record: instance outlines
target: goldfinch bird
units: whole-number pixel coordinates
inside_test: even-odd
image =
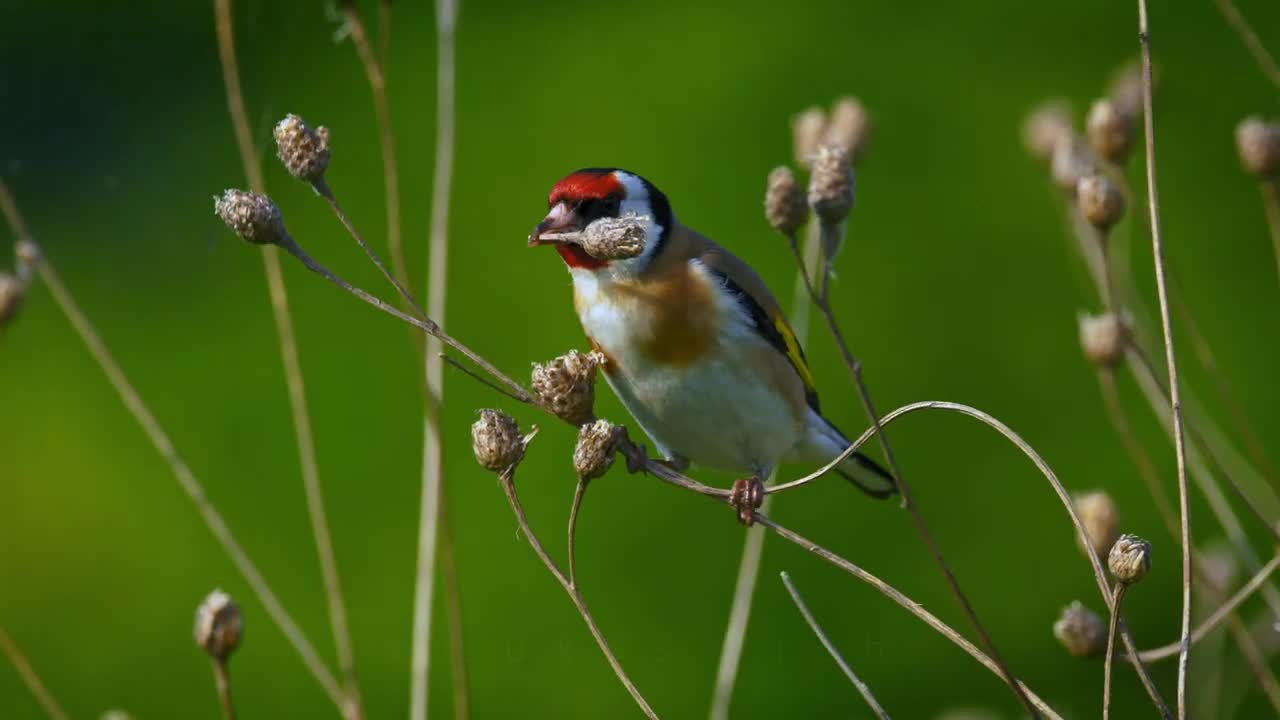
[[[671,467],[683,470],[690,462],[713,469],[750,473],[751,478],[765,478],[780,461],[825,464],[845,450],[851,441],[821,415],[814,382],[801,348],[777,301],[749,265],[706,237],[677,222],[667,197],[646,179],[617,168],[588,168],[572,173],[555,184],[548,198],[549,212],[529,237],[530,246],[552,244],[568,267],[573,282],[575,308],[592,347],[605,355],[604,374],[610,386]],[[578,244],[558,239],[597,220],[628,214],[639,216],[645,224],[644,250],[634,258],[606,261],[591,256]],[[835,469],[869,495],[884,498],[897,489],[891,475],[864,455],[854,454]]]

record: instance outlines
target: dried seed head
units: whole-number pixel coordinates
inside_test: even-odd
[[[764,206],[766,218],[770,225],[781,234],[790,236],[806,222],[809,211],[804,192],[799,186],[791,169],[785,166],[779,166],[769,173]]]
[[[15,317],[21,306],[26,293],[26,283],[19,278],[7,272],[0,272],[0,329]]]
[[[1119,514],[1113,499],[1104,491],[1096,491],[1073,497],[1073,504],[1088,537],[1090,548],[1099,559],[1106,557],[1118,536]]]
[[[652,220],[647,216],[628,213],[614,219],[607,217],[596,220],[587,225],[580,237],[581,245],[590,256],[603,260],[616,260],[633,258],[643,254],[646,241],[646,227]]]
[[[299,179],[309,182],[322,182],[330,159],[327,128],[322,126],[313,130],[298,116],[289,114],[275,126],[273,135],[277,144],[278,156],[290,174]]]
[[[1076,190],[1077,207],[1088,222],[1101,231],[1106,232],[1122,218],[1125,210],[1125,203],[1123,195],[1113,182],[1103,175],[1095,174],[1082,177],[1077,183]]]
[[[1071,125],[1069,105],[1059,100],[1052,100],[1041,104],[1028,115],[1023,126],[1023,139],[1028,152],[1033,156],[1046,162],[1051,160],[1055,149],[1059,143],[1070,138],[1074,132]]]
[[[796,163],[802,167],[810,167],[813,163],[820,148],[827,123],[826,115],[821,108],[815,106],[809,108],[792,118],[793,145]]]
[[[23,266],[33,268],[40,260],[40,254],[39,249],[34,242],[28,240],[24,240],[17,243],[14,248],[16,258],[19,266]]]
[[[1110,551],[1108,558],[1108,566],[1110,571],[1115,579],[1126,584],[1138,582],[1146,575],[1150,568],[1151,562],[1151,546],[1149,542],[1135,535],[1123,534],[1116,541]]]
[[[215,588],[198,607],[195,616],[194,636],[197,644],[217,661],[224,662],[239,645],[243,630],[243,622],[240,609],[225,592]]]
[[[822,223],[832,225],[844,222],[854,204],[854,175],[849,163],[849,153],[842,148],[834,145],[827,145],[820,148],[812,168],[808,193],[809,204]]]
[[[847,151],[851,163],[856,163],[865,151],[871,128],[871,117],[861,102],[855,97],[845,97],[836,101],[832,108],[829,121],[824,132],[823,144],[839,146]]]
[[[558,417],[574,425],[579,425],[593,419],[594,387],[598,367],[606,361],[602,353],[594,352],[584,354],[572,349],[568,354],[560,356],[545,364],[534,364],[532,374],[532,388],[542,404]]]
[[[1128,322],[1122,317],[1114,313],[1107,313],[1095,316],[1082,313],[1078,318],[1080,343],[1086,357],[1097,366],[1110,368],[1116,366],[1123,360],[1127,346],[1129,335]]]
[[[495,472],[502,472],[519,462],[523,456],[524,446],[516,421],[501,411],[489,409],[482,409],[478,420],[472,426],[473,450],[477,461],[482,467]]]
[[[1143,84],[1141,63],[1133,61],[1119,68],[1113,76],[1108,93],[1109,97],[1118,113],[1125,117],[1130,118],[1132,122],[1141,117],[1143,112]],[[1153,70],[1153,87],[1155,83],[1154,71]]]
[[[256,244],[276,244],[282,241],[286,234],[280,210],[268,196],[257,193],[232,189],[228,189],[219,197],[215,197],[215,213],[231,229],[243,239]]]
[[[1260,179],[1266,179],[1276,177],[1280,168],[1280,124],[1267,122],[1256,116],[1251,116],[1242,121],[1236,128],[1236,143],[1241,162],[1246,171]]]
[[[1080,178],[1097,173],[1097,168],[1088,148],[1082,139],[1073,134],[1060,139],[1053,149],[1051,163],[1051,173],[1055,184],[1065,192],[1074,193]]]
[[[621,435],[621,429],[603,418],[581,426],[573,455],[573,465],[578,477],[583,480],[592,480],[605,474],[614,462],[616,444]]]
[[[1115,102],[1109,99],[1098,99],[1090,108],[1086,121],[1086,131],[1091,148],[1098,155],[1117,165],[1123,164],[1133,143],[1135,136],[1134,117],[1123,114],[1118,110]]]
[[[1065,608],[1053,626],[1054,635],[1069,653],[1076,657],[1088,657],[1102,654],[1106,648],[1106,628],[1100,617],[1078,601],[1074,601]]]

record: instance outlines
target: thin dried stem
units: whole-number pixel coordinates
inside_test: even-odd
[[[576,536],[577,524],[581,507],[589,481],[580,477],[575,488],[575,492],[571,506],[568,523],[567,539],[569,578],[569,584],[577,588],[576,573]]]
[[[431,608],[435,557],[441,516],[444,512],[443,442],[439,407],[443,399],[443,362],[439,335],[433,335],[427,339],[424,365],[425,385],[422,482],[412,644],[410,720],[425,720],[429,669]],[[442,322],[446,309],[447,287],[448,220],[453,168],[455,121],[455,35],[458,9],[457,0],[437,0],[435,5],[437,58],[436,96],[437,128],[430,219],[428,298],[429,316]],[[451,636],[460,642],[460,623]],[[453,552],[452,547],[441,547],[442,552]],[[455,693],[467,691],[455,684]],[[445,591],[457,592],[456,587]]]
[[[836,664],[854,686],[876,716],[882,720],[889,720],[889,716],[874,696],[870,689],[856,674],[824,632],[792,581],[787,572],[780,573],[782,581],[801,615]]]
[[[493,390],[509,398],[518,402],[524,402],[523,399],[515,395],[506,388],[483,376],[454,359],[446,353],[442,353],[442,358],[445,363]]]
[[[812,300],[825,319],[855,385],[865,411],[872,425],[891,474],[902,497],[903,506],[907,509],[917,530],[965,615],[1012,690],[1032,716],[1036,718],[1036,709],[1014,681],[1012,673],[998,651],[992,638],[979,619],[975,610],[942,554],[917,505],[910,487],[906,482],[877,414],[868,388],[862,374],[860,361],[855,359],[839,327],[829,301],[828,293],[832,259],[824,254],[816,294],[812,283],[806,280],[806,286],[810,291]],[[821,248],[834,248],[840,246],[843,225],[822,223],[820,228]]]
[[[928,611],[924,607],[881,579],[858,566],[808,539],[778,524],[757,511],[752,520],[768,528],[780,537],[817,556],[861,581],[868,584],[958,646],[1003,681],[1004,677],[996,663],[981,650],[955,630]],[[1061,720],[1061,716],[1021,681],[1015,681],[1034,707],[1047,718]]]
[[[1128,585],[1124,583],[1116,583],[1113,593],[1112,606],[1110,614],[1108,634],[1104,665],[1104,681],[1102,714],[1103,720],[1109,720],[1110,712],[1112,681],[1112,670],[1117,632],[1121,622],[1121,612],[1122,604]]]
[[[903,416],[920,410],[940,410],[959,413],[980,421],[998,432],[1022,451],[1033,463],[1051,485],[1071,520],[1080,541],[1085,547],[1089,546],[1087,533],[1066,490],[1050,467],[1036,451],[1009,427],[997,419],[975,408],[963,404],[944,401],[921,401],[897,408],[881,417],[881,424],[886,425]],[[838,456],[826,465],[810,474],[766,490],[766,492],[779,492],[800,487],[824,475],[849,457],[875,434],[875,427],[867,430]],[[1100,561],[1095,553],[1084,553],[1092,569],[1101,594],[1110,611],[1111,598],[1110,587]],[[1141,665],[1137,665],[1136,670],[1153,703],[1165,718],[1171,716],[1154,683]],[[1136,648],[1129,633],[1122,629],[1121,636],[1129,653],[1134,653]]]
[[[1261,181],[1261,190],[1263,197],[1263,203],[1278,268],[1280,273],[1280,192],[1276,178],[1269,178]]]
[[[711,720],[728,720],[748,627],[767,534],[761,529],[747,527],[718,663],[710,714]],[[795,233],[788,234],[787,240],[797,263],[797,273],[791,319],[792,330],[800,347],[806,346],[809,327],[809,298],[813,293],[810,277],[810,268],[817,265],[820,238],[815,230],[808,235],[812,258],[810,265],[801,257]],[[773,500],[772,496],[766,495],[760,509],[765,515],[770,512]],[[776,483],[776,467],[768,480],[768,484]]]
[[[1170,536],[1176,539],[1179,533],[1179,521],[1161,487],[1158,473],[1150,457],[1134,435],[1119,400],[1115,384],[1114,371],[1103,369],[1097,372],[1105,406],[1112,423],[1134,463],[1153,500]],[[1269,667],[1258,644],[1237,615],[1233,613],[1229,617],[1230,624],[1228,628],[1242,652],[1260,686],[1280,713],[1280,684]],[[1193,547],[1193,570],[1200,582],[1216,591],[1224,591],[1204,569],[1203,559]]]
[[[364,239],[337,200],[335,195],[326,182],[320,180],[312,183],[313,188],[328,204],[340,222],[375,266],[394,288],[407,308],[412,311],[420,317],[426,317],[426,314],[405,284],[398,279],[397,274],[393,275],[386,267],[380,257]]]
[[[1181,526],[1182,580],[1182,635],[1179,655],[1177,701],[1179,720],[1185,720],[1187,712],[1186,686],[1189,661],[1192,601],[1191,596],[1191,540],[1185,442],[1178,374],[1172,334],[1156,178],[1156,170],[1150,38],[1146,0],[1138,0],[1139,20],[1139,38],[1142,60],[1142,86],[1148,204],[1155,270],[1167,367],[1175,445]]]
[[[169,466],[175,477],[218,542],[244,577],[273,621],[300,655],[305,665],[340,711],[347,710],[346,695],[309,640],[282,605],[259,570],[236,540],[221,515],[207,498],[204,488],[177,451],[169,437],[110,352],[97,331],[60,279],[44,252],[37,271],[59,307],[66,316],[91,355],[157,452]],[[17,237],[33,241],[2,178],[0,178],[0,207]]]
[[[520,500],[514,484],[515,467],[500,474],[501,485],[516,518],[522,534],[526,537],[535,553],[569,596],[582,617],[593,637],[620,681],[644,714],[652,720],[656,720],[658,716],[631,680],[614,654],[588,607],[580,591],[562,571],[546,551],[530,525]]]
[[[231,694],[229,672],[225,660],[213,659],[213,665],[216,688],[223,714],[224,720],[235,720],[235,713]]]
[[[323,578],[332,632],[348,699],[344,715],[354,718],[363,717],[363,706],[360,694],[341,584],[318,473],[318,465],[303,376],[288,298],[277,250],[271,247],[262,247],[262,254],[274,319],[280,346],[308,512]],[[231,0],[215,0],[215,23],[227,102],[243,167],[252,190],[265,194],[262,168],[254,147],[241,85],[234,40]]]
[[[396,280],[406,288],[411,287],[402,239],[401,226],[401,204],[395,144],[386,89],[385,58],[381,61],[375,55],[366,29],[354,2],[349,0],[340,4],[351,39],[366,74],[371,91],[378,126],[384,176],[386,216],[389,253]],[[391,10],[379,8],[379,20],[389,26]],[[381,51],[384,57],[389,27],[383,27],[379,39],[384,45]]]
[[[1175,656],[1181,657],[1184,643],[1191,645],[1199,641],[1235,610],[1256,591],[1265,585],[1268,579],[1280,565],[1280,553],[1278,553],[1269,561],[1243,586],[1229,599],[1215,610],[1191,632],[1187,634],[1187,638],[1158,648],[1142,651],[1135,655],[1131,652],[1125,659],[1130,660],[1135,657],[1144,662],[1153,662]]]
[[[1280,90],[1280,67],[1262,43],[1259,37],[1239,11],[1231,0],[1216,0],[1216,4],[1226,20],[1238,34],[1260,69],[1267,78],[1276,88]]]
[[[0,650],[14,666],[23,682],[41,707],[51,720],[67,720],[68,716],[56,699],[42,681],[28,660],[4,629],[0,626]]]

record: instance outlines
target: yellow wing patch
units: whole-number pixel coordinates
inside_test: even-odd
[[[815,404],[812,398],[816,398],[816,384],[796,338],[793,332],[784,318],[779,316],[774,319],[774,328],[783,339],[786,351],[786,356],[802,379],[806,390],[806,395],[811,398],[810,404]]]

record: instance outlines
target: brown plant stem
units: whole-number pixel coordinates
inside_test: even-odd
[[[0,626],[0,650],[14,666],[23,682],[41,707],[51,720],[67,720],[68,716],[56,699],[47,688],[28,660],[4,629]]]
[[[1257,590],[1264,585],[1280,564],[1280,553],[1277,553],[1237,591],[1234,595],[1215,610],[1191,632],[1187,634],[1186,644],[1194,644],[1206,635],[1234,611]],[[1135,657],[1144,662],[1153,662],[1176,656],[1181,657],[1183,640],[1163,646],[1143,651],[1135,655],[1131,652],[1125,659],[1131,661]]]
[[[385,205],[388,239],[388,249],[396,281],[405,288],[411,288],[402,240],[401,225],[401,204],[395,144],[386,89],[385,59],[381,61],[374,53],[368,34],[353,0],[346,0],[340,4],[351,39],[367,77],[372,96],[378,128],[384,175]],[[380,24],[386,18],[385,23],[389,26],[389,7],[384,12],[380,6],[379,14]],[[389,27],[383,27],[380,33],[380,41],[386,44]],[[385,56],[385,46],[381,51]]]
[[[580,477],[575,488],[575,492],[569,515],[567,537],[568,561],[568,576],[570,584],[576,587],[576,532],[579,515],[587,486],[589,481]]]
[[[538,557],[569,596],[582,617],[593,637],[620,681],[644,714],[652,720],[656,720],[658,716],[628,676],[603,635],[578,587],[563,572],[546,551],[530,525],[514,484],[515,468],[513,467],[500,474],[501,484],[521,531]],[[526,445],[532,437],[526,437]]]
[[[1177,516],[1165,496],[1159,480],[1159,475],[1150,457],[1136,438],[1120,403],[1115,384],[1114,370],[1100,369],[1097,373],[1105,405],[1112,424],[1133,461],[1157,508],[1159,514],[1170,536],[1176,539],[1179,533]],[[1268,666],[1262,651],[1237,614],[1233,613],[1228,617],[1228,628],[1250,667],[1258,683],[1279,714],[1280,712],[1280,684]],[[1208,573],[1204,571],[1203,558],[1192,548],[1193,570],[1201,582],[1216,591],[1225,592]]]
[[[225,660],[213,659],[213,665],[216,688],[222,710],[224,720],[235,720],[235,714],[230,687],[229,671]]]
[[[438,540],[448,540],[440,532],[441,517],[447,513],[440,411],[443,395],[442,335],[433,334],[427,339],[424,363],[425,387],[422,482],[412,647],[410,720],[424,720],[426,716],[433,572]],[[457,0],[436,0],[436,137],[431,206],[429,249],[428,316],[442,321],[446,312],[447,282],[448,224],[455,140],[455,34],[458,10]],[[453,674],[455,696],[463,697],[461,708],[455,700],[455,715],[461,719],[469,712],[465,667],[457,666]],[[464,656],[460,649],[462,628],[460,617],[451,619],[450,637],[455,644],[454,659]],[[440,551],[452,553],[454,548],[441,545]]]
[[[272,310],[281,352],[309,518],[321,568],[333,637],[347,697],[344,716],[361,719],[364,715],[342,589],[318,472],[318,464],[297,343],[286,289],[277,250],[271,247],[262,247],[262,254]],[[244,170],[252,191],[266,193],[261,164],[255,151],[242,90],[234,39],[231,0],[215,0],[215,24],[227,104]]]
[[[831,260],[824,252],[821,264],[820,281],[816,292],[813,284],[806,276],[805,283],[813,302],[824,318],[851,376],[902,499],[903,506],[907,509],[918,532],[962,610],[1009,686],[1034,719],[1037,715],[1036,709],[1014,681],[1012,673],[998,651],[992,638],[979,619],[975,610],[942,554],[915,501],[910,485],[906,483],[875,409],[869,390],[863,378],[860,361],[855,359],[835,318],[828,295]],[[839,247],[843,226],[821,223],[821,248]],[[795,252],[795,242],[793,237],[789,243]]]
[[[884,426],[905,415],[922,410],[940,410],[959,413],[977,420],[997,431],[1026,455],[1051,485],[1071,520],[1081,544],[1088,547],[1088,536],[1068,494],[1054,472],[1038,453],[1008,426],[992,416],[970,406],[946,401],[921,401],[900,407],[884,415],[880,420]],[[788,491],[813,481],[829,472],[849,457],[875,434],[875,427],[865,431],[838,456],[824,466],[801,478],[766,489],[766,493]],[[1110,611],[1112,598],[1105,572],[1098,557],[1093,553],[1084,553],[1092,569],[1101,594]],[[1170,717],[1168,709],[1144,667],[1139,664],[1135,668],[1153,703],[1165,718]],[[1137,652],[1129,632],[1122,629],[1120,635],[1130,653]]]
[[[876,576],[808,539],[776,523],[769,518],[756,512],[752,520],[766,527],[781,537],[824,560],[859,580],[868,584],[958,646],[1003,681],[1005,677],[994,660],[952,628],[928,611],[921,605]],[[1061,720],[1061,716],[1021,681],[1014,680],[1038,712],[1051,719]]]
[[[1142,91],[1148,204],[1153,254],[1167,367],[1175,446],[1181,527],[1182,581],[1182,633],[1178,667],[1177,707],[1179,720],[1185,720],[1187,713],[1186,685],[1190,651],[1191,615],[1191,540],[1185,443],[1178,373],[1173,342],[1157,188],[1152,90],[1151,45],[1146,0],[1138,0],[1139,24],[1139,41],[1142,59]]]
[[[782,581],[801,615],[833,660],[866,702],[876,717],[882,720],[889,720],[889,716],[874,696],[869,687],[856,674],[827,636],[806,604],[786,571],[780,573]]]
[[[1231,0],[1215,0],[1217,6],[1227,21],[1237,33],[1264,75],[1276,88],[1280,90],[1280,68],[1262,43],[1259,37],[1239,11]]]
[[[42,253],[37,269],[41,279],[95,361],[157,452],[166,463],[215,538],[244,577],[269,615],[301,657],[305,665],[338,709],[344,712],[347,706],[345,693],[303,632],[284,608],[257,567],[237,541],[221,515],[209,500],[199,480],[186,464],[161,425],[118,364],[97,331],[63,283],[46,256]],[[16,237],[34,242],[4,181],[0,177],[0,207]]]
[[[1121,612],[1122,604],[1128,585],[1124,583],[1116,583],[1112,597],[1107,643],[1104,665],[1104,682],[1102,716],[1104,720],[1109,720],[1110,714],[1112,679],[1112,669],[1117,631],[1121,623]]]

